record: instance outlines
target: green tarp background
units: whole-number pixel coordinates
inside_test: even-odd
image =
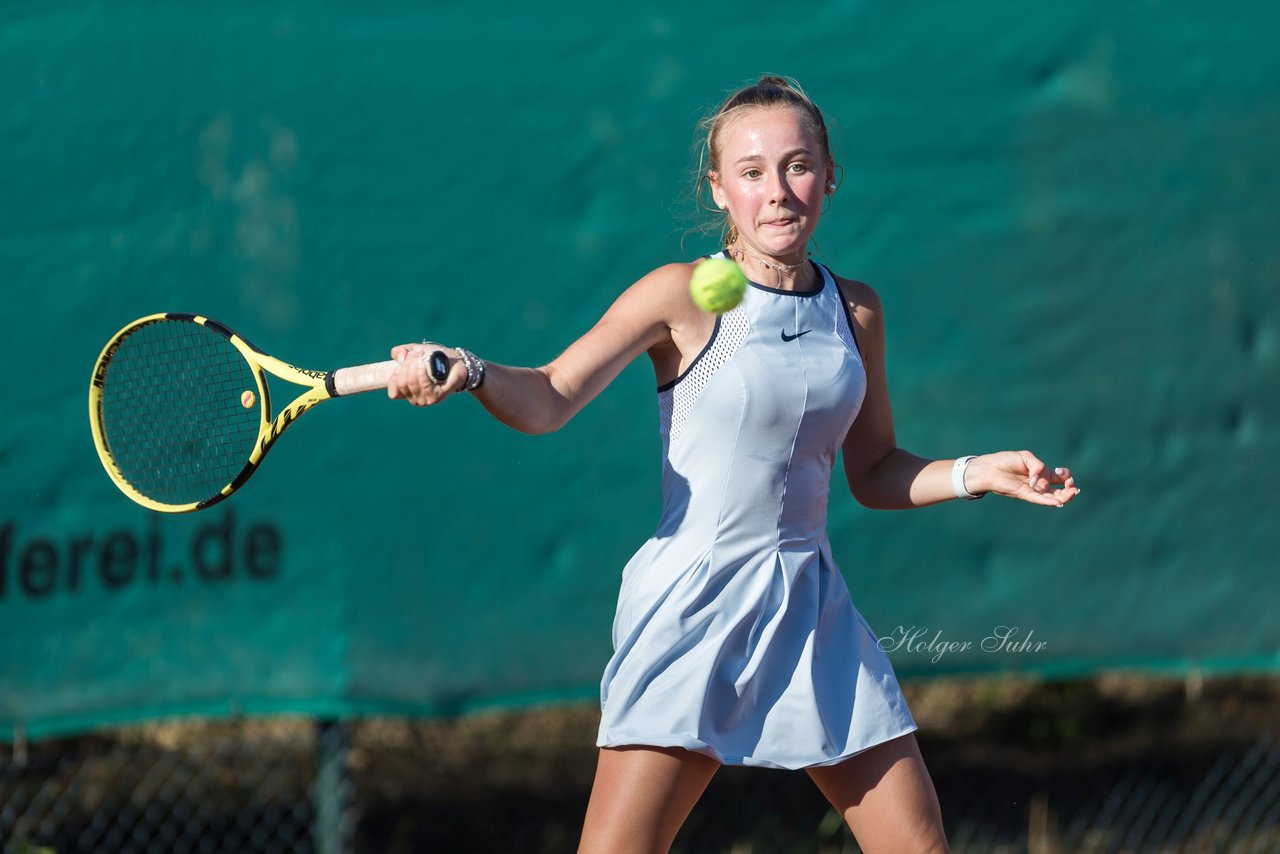
[[[272,3],[255,4],[17,3],[0,7],[0,347],[6,378],[0,433],[0,738],[170,713],[448,713],[484,705],[591,698],[607,655],[620,569],[658,520],[659,446],[651,369],[638,362],[561,433],[531,438],[504,430],[467,399],[424,412],[374,396],[332,403],[305,417],[242,494],[206,514],[162,519],[128,503],[102,473],[88,434],[85,399],[91,365],[105,339],[134,316],[166,310],[209,314],[280,357],[314,369],[383,358],[391,344],[432,336],[505,363],[542,364],[588,327],[626,285],[656,265],[714,249],[692,226],[693,124],[731,88],[766,71],[795,75],[830,115],[844,181],[819,234],[817,257],[878,287],[886,305],[891,389],[901,445],[933,457],[1024,446],[1079,472],[1082,500],[1060,513],[995,500],[903,513],[869,513],[834,488],[831,536],[855,598],[905,677],[1013,669],[1053,676],[1120,667],[1274,670],[1280,661],[1274,503],[1280,351],[1279,11],[1271,3],[1127,3],[821,3],[785,10],[775,4],[512,7],[465,4]],[[1027,646],[982,649],[1005,625]]]

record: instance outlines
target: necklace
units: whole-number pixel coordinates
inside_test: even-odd
[[[783,273],[789,273],[798,270],[807,265],[808,259],[806,253],[806,259],[794,264],[782,264],[770,261],[748,250],[736,241],[729,251],[740,259],[745,255],[749,256],[758,263],[766,268],[774,271],[777,275],[777,285],[781,288]]]

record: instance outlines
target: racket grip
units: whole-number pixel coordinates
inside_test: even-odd
[[[331,395],[336,397],[367,392],[386,388],[391,377],[399,365],[395,360],[349,367],[332,371],[326,378],[326,387]]]
[[[335,397],[362,393],[386,388],[399,363],[393,360],[350,367],[335,370],[325,377],[325,384],[330,394]],[[444,382],[447,378],[449,370],[449,358],[441,351],[437,350],[432,352],[428,358],[428,370],[431,377],[437,383]]]

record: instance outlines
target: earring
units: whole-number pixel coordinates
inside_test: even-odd
[[[836,188],[836,184],[833,182],[827,185],[827,187],[828,191],[833,192],[834,192]]]

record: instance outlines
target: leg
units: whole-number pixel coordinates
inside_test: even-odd
[[[923,762],[914,734],[907,734],[862,752],[836,765],[808,768],[808,773],[835,809],[843,815],[864,851],[870,854],[885,852],[948,852],[937,795]]]
[[[668,851],[679,829],[719,766],[717,761],[705,755],[681,749],[638,747],[602,748],[587,810],[579,853],[598,852],[647,854]]]

